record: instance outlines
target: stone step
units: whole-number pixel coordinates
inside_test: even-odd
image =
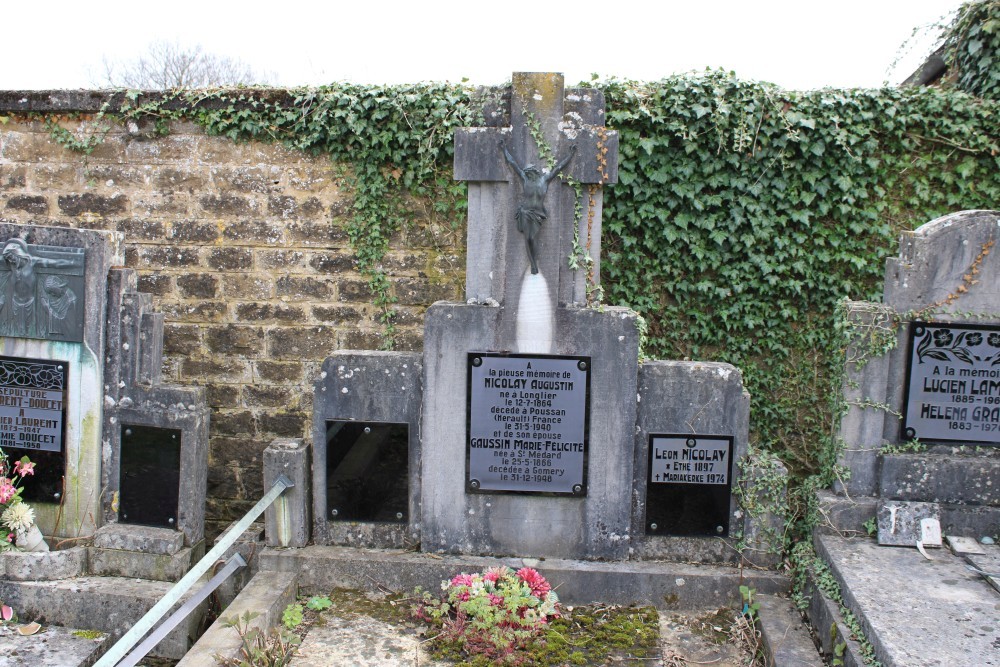
[[[218,618],[175,667],[216,667],[219,663],[215,656],[237,657],[241,644],[239,636],[235,629],[226,625],[230,621],[248,612],[257,616],[249,621],[248,628],[259,628],[265,632],[281,624],[283,612],[287,606],[295,602],[297,591],[297,574],[268,572],[254,578],[220,614]]]
[[[875,517],[879,498],[860,496],[842,496],[829,491],[818,492],[820,514],[824,519],[817,528],[818,532],[825,534],[838,534],[844,536],[867,536],[865,522]],[[986,535],[994,535],[1000,532],[1000,507],[943,503],[939,503],[939,508],[942,534],[965,535],[979,537]]]
[[[92,632],[84,632],[70,628],[54,626],[45,626],[35,635],[21,636],[13,625],[0,625],[0,667],[90,667],[110,646],[109,635],[100,632],[96,637]]]
[[[754,598],[759,605],[758,626],[764,646],[767,667],[823,667],[824,664],[804,622],[800,613],[789,599],[772,595],[759,595]]]
[[[438,590],[442,581],[462,572],[474,572],[502,564],[516,569],[527,566],[537,568],[558,591],[561,600],[568,604],[595,603],[652,605],[659,609],[682,610],[735,606],[740,600],[739,586],[745,584],[763,594],[788,592],[790,586],[788,578],[774,571],[741,569],[727,566],[641,561],[612,562],[553,559],[489,558],[329,546],[311,546],[292,550],[268,548],[260,553],[260,569],[299,573],[299,587],[309,593],[324,593],[336,588],[376,590],[382,587],[405,594],[420,585],[426,590]]]
[[[904,547],[884,547],[867,538],[850,539],[837,536],[817,534],[814,541],[818,555],[826,562],[840,587],[845,606],[856,616],[879,661],[886,667],[936,667],[942,665],[976,665],[980,667],[1000,667],[1000,626],[997,622],[998,595],[984,579],[966,569],[964,560],[943,549],[927,550],[932,560],[927,560],[915,549]]]
[[[973,454],[911,453],[886,455],[882,457],[879,486],[881,497],[894,500],[933,502],[958,505],[971,505],[1000,507],[1000,456],[992,448]]]
[[[21,619],[38,622],[46,626],[57,626],[102,631],[116,639],[133,626],[172,587],[171,583],[137,579],[86,576],[70,579],[47,581],[0,581],[0,599],[15,609]],[[206,609],[204,602],[176,628],[150,653],[154,656],[175,659],[183,657],[196,636]],[[190,591],[175,607],[179,607],[191,593]]]
[[[171,582],[178,582],[205,553],[205,543],[202,539],[193,547],[185,547],[172,554],[145,553],[136,551],[89,547],[89,575],[134,578]]]

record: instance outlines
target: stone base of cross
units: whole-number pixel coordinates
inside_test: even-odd
[[[505,308],[505,330],[515,337],[515,330],[534,320],[550,319],[556,307],[589,304],[600,287],[600,248],[602,185],[617,182],[617,134],[604,127],[605,112],[602,92],[590,89],[565,89],[561,73],[514,73],[508,111],[486,109],[488,127],[458,129],[455,138],[455,179],[468,181],[468,231],[466,300],[477,303],[497,303]],[[545,346],[516,351],[546,352]],[[538,271],[532,272],[532,253]]]

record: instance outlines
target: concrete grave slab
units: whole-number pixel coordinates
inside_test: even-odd
[[[1000,599],[985,580],[966,569],[964,561],[945,550],[933,552],[933,560],[928,561],[915,550],[886,549],[867,539],[850,539],[818,534],[814,539],[818,555],[827,562],[840,587],[846,605],[858,619],[879,660],[886,667],[944,667],[954,665],[973,665],[988,667],[1000,666],[1000,627],[997,623]]]

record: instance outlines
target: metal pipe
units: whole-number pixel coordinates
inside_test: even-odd
[[[236,540],[286,489],[295,486],[290,479],[282,473],[269,490],[218,542],[183,578],[179,581],[105,654],[95,663],[94,667],[116,667],[123,658],[150,630],[156,623],[208,570]]]
[[[225,565],[215,576],[193,595],[186,600],[183,605],[162,623],[119,663],[116,667],[133,667],[155,647],[223,582],[233,573],[247,564],[241,553],[236,553],[227,561]]]

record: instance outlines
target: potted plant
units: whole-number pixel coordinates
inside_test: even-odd
[[[48,547],[34,521],[34,510],[21,499],[23,477],[34,475],[34,464],[26,455],[12,464],[6,453],[0,448],[0,551],[8,551],[16,548],[26,551],[48,551]]]

